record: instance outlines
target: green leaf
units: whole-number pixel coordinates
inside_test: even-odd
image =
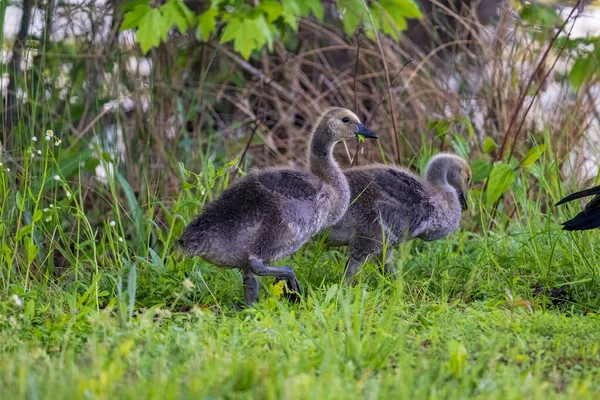
[[[489,154],[494,151],[497,147],[497,145],[493,139],[489,137],[486,137],[483,144],[483,150],[485,154]]]
[[[39,209],[37,210],[36,210],[33,216],[32,221],[34,223],[38,222],[41,219],[43,215],[43,211]]]
[[[600,64],[592,52],[586,56],[577,59],[571,70],[569,74],[570,81],[575,88],[579,88],[581,84],[590,80],[594,75],[598,73],[598,69],[600,68]]]
[[[151,9],[141,20],[136,35],[136,40],[140,45],[143,54],[146,54],[150,49],[159,45],[161,40],[166,40],[170,27],[158,9]]]
[[[471,163],[472,175],[472,182],[475,183],[482,182],[489,177],[491,171],[493,167],[489,161],[480,158]]]
[[[284,22],[290,26],[295,32],[298,28],[298,19],[301,14],[301,10],[299,5],[296,0],[282,0],[282,13]]]
[[[486,193],[486,205],[491,207],[502,195],[507,190],[514,180],[514,170],[507,164],[501,162],[494,165],[489,178]]]
[[[342,20],[344,31],[347,35],[353,34],[361,23],[364,22],[370,24],[368,15],[361,0],[339,0],[337,7],[340,13]]]
[[[545,150],[546,145],[539,145],[529,150],[522,161],[521,164],[523,167],[527,168],[534,164],[543,154]]]
[[[32,244],[28,246],[28,263],[31,264],[34,260],[38,253],[39,249],[38,245]]]
[[[210,37],[211,33],[216,29],[216,19],[218,15],[218,10],[211,7],[201,15],[198,18],[198,23],[199,23],[197,31],[196,36],[207,42]]]
[[[267,16],[267,22],[272,23],[280,17],[283,13],[283,8],[280,2],[274,1],[262,1],[256,9],[264,12]]]
[[[147,4],[140,4],[136,6],[130,11],[124,14],[124,18],[120,28],[121,30],[134,29],[139,27],[141,21],[146,17],[147,13],[152,10],[150,6],[146,3]]]
[[[24,309],[24,314],[27,319],[30,320],[35,316],[35,301],[34,299],[30,299],[27,303]]]
[[[456,341],[452,340],[448,342],[448,347],[449,357],[448,366],[452,374],[456,377],[465,369],[468,353],[464,345]]]
[[[19,242],[21,239],[33,231],[33,225],[26,225],[18,232],[15,238],[15,242]]]
[[[170,0],[160,8],[160,12],[161,11],[166,24],[170,27],[174,25],[178,27],[178,28],[181,33],[185,33],[191,25],[194,18],[194,16],[190,9],[180,0]]]
[[[265,18],[263,15],[253,19],[248,18],[241,21],[237,18],[232,18],[228,23],[224,31],[221,39],[221,43],[225,43],[234,40],[234,50],[240,53],[246,59],[248,59],[253,50],[257,50],[261,48],[266,44],[271,48],[273,44],[273,35]]]
[[[532,25],[536,25],[545,28],[552,28],[561,25],[563,21],[554,8],[548,5],[534,4],[528,4],[523,6],[520,13],[522,19]]]

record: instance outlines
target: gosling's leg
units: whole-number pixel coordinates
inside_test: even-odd
[[[254,273],[247,269],[242,270],[243,279],[243,283],[245,295],[245,299],[248,306],[250,306],[258,300],[258,292],[259,286],[258,282]]]
[[[366,258],[351,257],[348,261],[346,265],[346,269],[344,281],[348,285],[353,285],[357,283],[355,277],[356,273],[360,270],[366,261]]]
[[[296,293],[291,293],[287,295],[288,299],[297,301],[302,293],[299,283],[295,275],[293,268],[289,266],[284,266],[278,267],[264,265],[262,260],[251,258],[249,261],[249,268],[252,273],[259,276],[273,276],[280,280],[285,280],[289,290]]]

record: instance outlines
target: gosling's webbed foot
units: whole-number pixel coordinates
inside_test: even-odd
[[[286,282],[289,292],[285,294],[286,298],[295,301],[299,301],[299,296],[302,292],[294,271],[292,267],[288,266],[277,267],[264,265],[263,260],[253,259],[249,259],[249,268],[253,274],[260,276],[273,276],[277,278],[276,282],[279,280],[283,280]]]
[[[297,280],[295,276],[291,279],[288,279],[284,277],[276,277],[274,284],[276,284],[281,281],[285,281],[286,285],[283,295],[288,301],[293,302],[300,302],[300,296],[302,295],[302,291],[298,280]]]
[[[384,264],[384,275],[389,277],[393,279],[397,279],[398,278],[398,274],[394,266],[389,263],[385,263],[387,264]]]

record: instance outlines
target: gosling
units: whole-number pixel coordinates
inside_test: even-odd
[[[350,199],[350,189],[343,172],[333,157],[333,146],[339,141],[359,135],[369,138],[377,138],[377,134],[366,128],[355,114],[347,109],[333,108],[324,113],[320,118],[311,134],[308,157],[310,171],[282,168],[273,168],[253,171],[227,189],[220,197],[206,207],[202,213],[186,228],[177,243],[187,254],[199,257],[221,268],[238,268],[242,271],[246,302],[250,307],[258,298],[258,285],[257,276],[272,276],[285,281],[292,293],[287,296],[296,301],[301,289],[292,267],[265,265],[294,253],[315,234],[337,222],[346,212]]]
[[[442,153],[437,155],[430,160],[423,179],[404,169],[393,166],[379,165],[351,168],[345,171],[351,190],[351,203],[344,217],[330,229],[327,239],[328,244],[341,246],[346,245],[349,249],[349,257],[345,279],[347,283],[351,282],[358,271],[364,264],[369,256],[377,256],[384,264],[384,273],[395,276],[396,272],[391,263],[391,256],[386,261],[381,259],[385,241],[392,246],[414,238],[430,241],[441,239],[447,236],[457,229],[461,218],[461,212],[468,208],[467,193],[471,178],[471,169],[465,160],[455,155]]]
[[[563,223],[563,230],[572,231],[579,231],[588,230],[600,227],[600,185],[592,188],[571,194],[558,202],[556,206],[587,196],[596,195],[586,206],[584,210],[571,219]]]

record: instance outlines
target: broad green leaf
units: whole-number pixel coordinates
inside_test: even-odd
[[[486,193],[486,205],[490,207],[495,203],[510,186],[514,180],[514,171],[510,166],[502,162],[501,162],[493,166],[488,182]]]
[[[143,54],[146,54],[150,49],[159,45],[161,40],[166,40],[170,27],[158,9],[152,9],[140,20],[139,27],[136,33],[136,40],[140,45]]]
[[[177,26],[180,32],[185,33],[191,25],[194,18],[193,14],[185,4],[180,0],[170,0],[160,8],[160,12],[161,11],[166,24],[170,27],[174,25]]]
[[[27,303],[24,309],[24,314],[30,321],[35,315],[35,301],[34,299],[30,299]]]
[[[281,16],[283,12],[283,8],[280,2],[274,1],[262,1],[256,9],[262,11],[267,15],[267,22],[272,23],[276,20]]]
[[[216,25],[216,19],[218,15],[218,10],[211,7],[198,17],[198,28],[196,36],[206,41],[210,38],[211,33],[215,31]]]
[[[300,16],[305,17],[309,16],[310,12],[312,12],[319,21],[323,20],[324,12],[321,0],[295,0],[299,6],[300,10]]]
[[[296,0],[282,0],[282,13],[284,21],[287,24],[296,32],[298,28],[298,19],[301,14],[301,10],[299,5]]]
[[[575,88],[577,88],[583,83],[588,81],[592,78],[594,74],[597,74],[600,67],[599,61],[592,52],[591,53],[583,57],[577,59],[571,70],[569,74],[570,81]]]
[[[370,26],[370,23],[368,15],[361,0],[341,0],[336,3],[343,24],[344,32],[349,35],[353,34],[361,23],[361,21]]]
[[[489,177],[491,171],[493,167],[490,162],[484,159],[477,159],[471,163],[472,175],[472,182],[475,183],[482,182]]]
[[[527,168],[534,164],[543,154],[545,150],[546,145],[540,145],[530,149],[525,156],[521,164],[523,167]]]
[[[483,150],[485,154],[489,154],[497,148],[497,145],[493,139],[489,137],[486,137],[483,144]]]
[[[234,41],[234,50],[240,53],[246,59],[248,59],[253,50],[257,50],[261,48],[266,44],[271,48],[273,44],[273,35],[263,15],[253,19],[248,18],[241,21],[237,18],[232,18],[227,25],[224,31],[221,39],[221,43],[225,43],[232,40]]]
[[[520,15],[522,19],[532,25],[539,26],[546,28],[552,28],[561,25],[563,22],[562,18],[558,15],[557,11],[552,6],[539,4],[525,4],[521,10]]]
[[[134,29],[139,27],[141,21],[145,18],[146,14],[153,9],[147,4],[140,4],[136,6],[130,11],[125,13],[123,21],[120,28],[121,30]]]

